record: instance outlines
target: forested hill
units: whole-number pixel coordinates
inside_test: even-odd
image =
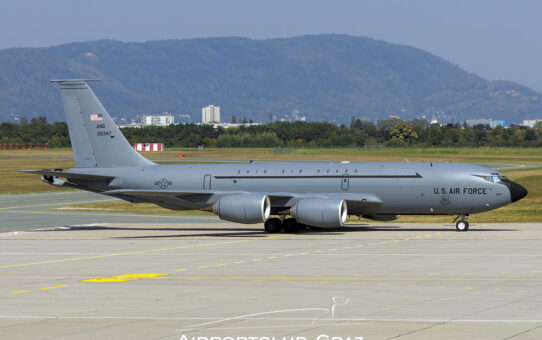
[[[109,40],[75,43],[45,48],[15,48],[0,51],[0,120],[7,120],[10,113],[29,116],[46,116],[49,121],[64,120],[58,89],[47,81],[53,78],[105,78],[113,81],[93,83],[93,88],[113,116],[131,117],[141,113],[157,113],[190,114],[195,122],[201,119],[201,107],[212,104],[221,106],[222,121],[230,121],[232,115],[257,121],[268,121],[270,111],[280,118],[297,110],[309,120],[325,120],[348,124],[352,116],[369,119],[398,115],[403,119],[436,115],[443,121],[460,121],[470,118],[490,118],[514,121],[542,116],[542,95],[515,83],[503,81],[489,81],[467,72],[440,58],[418,49],[365,38],[342,35],[317,35],[282,39],[256,40],[241,38],[219,38],[154,41],[143,43],[128,43]]]

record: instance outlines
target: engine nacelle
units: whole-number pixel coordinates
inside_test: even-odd
[[[363,218],[376,221],[392,221],[397,219],[400,218],[401,215],[362,215]]]
[[[306,225],[320,227],[332,227],[343,226],[347,218],[347,206],[345,201],[341,199],[331,198],[317,198],[313,199],[302,199],[298,201],[291,211],[293,217],[295,217],[298,222]]]
[[[269,217],[271,209],[270,199],[267,195],[249,194],[235,194],[223,196],[217,201],[213,207],[213,212],[218,215],[220,219],[238,223],[252,224],[264,222]]]

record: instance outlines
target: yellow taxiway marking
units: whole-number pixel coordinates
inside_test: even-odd
[[[504,281],[542,281],[542,278],[452,278],[430,277],[349,277],[259,277],[237,276],[169,276],[162,279],[187,280],[264,280],[274,280],[278,281],[282,280],[286,281],[293,280],[310,281],[315,280],[319,281],[323,280],[342,281],[495,281],[499,282]],[[469,287],[465,289],[474,289]]]
[[[338,250],[334,248],[330,248],[330,249],[327,250],[329,251],[334,251]]]
[[[69,285],[60,285],[56,286],[53,286],[41,288],[43,290],[55,289],[58,288],[66,287]]]
[[[175,271],[186,271],[186,268],[180,268],[182,269],[178,269]]]
[[[201,269],[208,268],[208,266],[206,265],[202,265],[204,266],[198,266],[197,269]]]
[[[228,264],[222,263],[218,264],[215,265],[217,266],[225,266]]]
[[[241,260],[242,261],[238,261],[234,262],[236,264],[240,264],[245,262]]]
[[[17,294],[29,292],[28,290],[22,290],[18,291],[13,291],[12,294]]]
[[[142,278],[161,277],[168,276],[168,274],[164,274],[148,273],[138,273],[134,274],[128,274],[116,275],[112,277],[119,278]]]
[[[131,278],[127,277],[126,278],[114,277],[104,277],[102,278],[94,278],[81,280],[81,281],[86,282],[104,283],[111,282],[121,282],[138,280],[140,278],[135,277]]]
[[[491,278],[455,277],[324,277],[320,276],[310,277],[259,277],[237,276],[161,276],[159,277],[149,277],[149,279],[159,279],[190,280],[200,279],[211,280],[302,280],[309,281],[313,280],[356,281],[473,281],[494,281],[498,282],[515,281],[528,282],[526,281],[538,282],[542,281],[542,278],[505,278],[495,277]],[[95,280],[89,282],[99,282],[103,280],[136,280],[136,277],[121,278],[115,277],[103,277],[99,278],[86,276],[0,276],[0,279],[72,279]],[[472,287],[466,287],[465,289],[470,290],[475,289]],[[53,287],[65,287],[66,285]]]
[[[272,256],[268,257],[268,259],[275,259],[279,257],[276,256]]]
[[[233,244],[251,242],[259,240],[263,240],[275,238],[284,236],[281,235],[277,236],[270,236],[246,240],[229,241],[223,242],[211,243],[195,245],[190,245],[174,247],[153,249],[108,254],[91,256],[71,258],[55,260],[42,261],[38,262],[24,263],[0,266],[0,269],[19,267],[30,266],[34,265],[67,262],[112,257],[118,256],[151,253],[159,252],[182,249],[196,248],[212,246]]]
[[[254,258],[256,259],[252,259],[251,261],[256,262],[256,261],[260,261],[263,259],[258,258]]]

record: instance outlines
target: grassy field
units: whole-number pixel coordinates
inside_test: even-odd
[[[208,149],[202,152],[192,149],[169,150],[161,153],[142,153],[147,157],[171,158],[171,162],[177,160],[177,155],[181,154],[186,158],[205,158],[277,160],[330,160],[339,161],[343,160],[356,161],[402,161],[406,158],[411,162],[417,161],[483,163],[518,164],[540,164],[541,167],[501,171],[508,177],[526,187],[530,194],[519,202],[494,211],[475,215],[471,218],[471,222],[542,222],[542,216],[542,149],[474,148],[446,148],[444,149],[406,149],[372,150],[336,149],[331,150],[319,149],[301,149],[285,154],[274,155],[272,149]],[[51,150],[47,152],[39,151],[0,152],[0,175],[0,193],[17,193],[68,190],[55,188],[40,181],[39,176],[17,173],[17,169],[69,168],[74,166],[72,159],[56,158],[17,158],[13,156],[45,156],[62,157],[71,156],[71,150]],[[203,212],[174,212],[148,204],[132,204],[120,201],[113,203],[94,204],[79,206],[81,210],[93,210],[156,214],[211,214]],[[417,216],[403,216],[400,221],[425,222],[451,222],[451,217]],[[170,163],[165,160],[160,163]]]

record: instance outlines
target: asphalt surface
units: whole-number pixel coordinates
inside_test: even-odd
[[[109,198],[78,192],[60,192],[44,194],[0,196],[0,285],[0,339],[183,339],[192,340],[192,336],[221,337],[215,340],[232,340],[224,337],[273,337],[277,340],[333,340],[361,337],[371,339],[542,339],[542,224],[474,224],[467,233],[457,233],[452,225],[392,223],[364,224],[341,229],[307,232],[294,235],[262,233],[262,225],[243,225],[223,223],[213,217],[92,213],[50,210],[72,204]]]
[[[69,211],[70,205],[112,202],[118,201],[118,199],[88,192],[80,191],[59,191],[54,192],[31,194],[9,195],[0,195],[0,233],[10,231],[58,227],[76,224],[80,225],[110,222],[141,223],[196,223],[201,222],[216,223],[220,221],[213,217],[198,216],[158,215],[111,213],[96,211]]]

